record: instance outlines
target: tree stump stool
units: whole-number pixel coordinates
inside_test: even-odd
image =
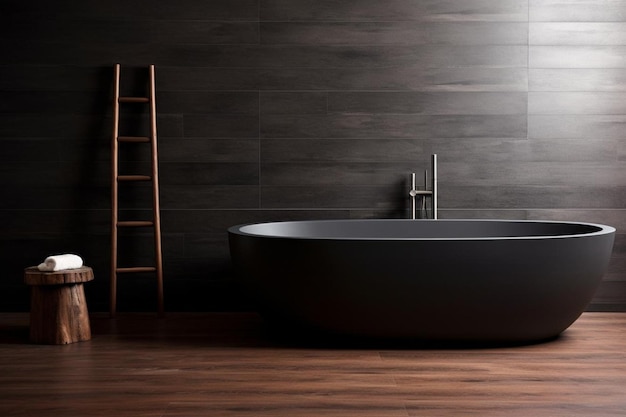
[[[26,268],[24,274],[24,282],[31,287],[30,336],[31,342],[43,344],[67,344],[91,339],[90,325],[86,300],[84,292],[83,283],[94,279],[92,268],[88,267],[50,272],[39,271],[36,266]]]

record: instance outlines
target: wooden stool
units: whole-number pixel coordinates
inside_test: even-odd
[[[41,272],[36,266],[26,268],[24,274],[24,282],[31,287],[30,338],[31,342],[45,344],[67,344],[82,341],[90,340],[91,334],[87,305],[84,293],[83,283],[94,279],[92,268],[84,266],[80,268],[50,272]]]

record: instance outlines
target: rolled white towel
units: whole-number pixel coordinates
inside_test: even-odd
[[[71,254],[65,254],[52,256],[47,257],[44,262],[37,266],[40,271],[46,271],[46,272],[63,270],[70,269],[75,269],[79,268],[83,266],[83,261],[81,257],[77,255]]]

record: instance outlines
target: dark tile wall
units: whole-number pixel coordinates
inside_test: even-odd
[[[123,63],[123,91],[135,94],[146,78],[136,67],[156,63],[166,306],[168,310],[230,310],[248,308],[249,304],[231,283],[226,228],[237,223],[271,220],[408,216],[408,180],[410,172],[427,169],[431,152],[440,154],[440,217],[582,220],[616,225],[618,234],[610,269],[591,307],[597,310],[626,310],[626,130],[626,0],[565,1],[547,0],[226,0],[136,1],[62,0],[58,2],[6,0],[0,4],[0,232],[0,250],[3,266],[0,282],[0,311],[27,310],[29,293],[22,282],[22,269],[55,252],[79,252],[96,271],[96,280],[86,286],[91,310],[108,309],[111,101],[112,65]],[[122,310],[154,310],[154,279],[148,275],[121,279],[119,305]],[[125,238],[122,248],[124,261],[150,262],[150,234]],[[145,216],[149,188],[139,186],[122,192],[130,219]],[[147,156],[128,148],[122,156],[124,168],[148,169]],[[122,121],[132,133],[140,133],[145,114],[132,108]]]

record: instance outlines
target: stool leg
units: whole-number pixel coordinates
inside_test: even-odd
[[[90,325],[86,301],[82,284],[71,284],[67,285],[53,285],[31,286],[30,340],[35,343],[50,344],[65,344],[88,340],[91,338]]]

